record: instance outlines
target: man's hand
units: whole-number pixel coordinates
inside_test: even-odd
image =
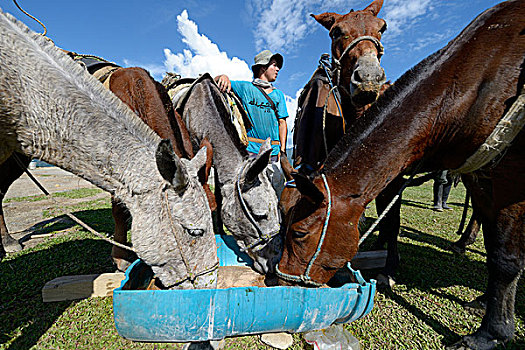
[[[218,86],[221,92],[225,92],[229,93],[231,90],[231,82],[227,75],[218,75],[214,79]]]

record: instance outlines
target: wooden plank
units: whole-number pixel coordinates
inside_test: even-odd
[[[106,273],[102,274],[84,275],[64,276],[60,277],[46,283],[42,290],[42,294],[43,302],[47,302],[82,299],[92,297],[100,297],[111,296],[114,289],[120,286],[121,282],[125,277],[125,273]]]
[[[372,251],[358,252],[351,262],[351,265],[353,269],[361,270],[383,268],[386,263],[387,250],[378,250],[376,251]]]

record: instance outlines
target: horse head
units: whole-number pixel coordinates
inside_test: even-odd
[[[202,148],[192,160],[180,158],[174,153],[169,140],[162,140],[156,151],[156,163],[161,179],[161,186],[144,194],[138,194],[131,208],[132,213],[139,211],[146,214],[132,218],[132,242],[139,256],[147,263],[164,286],[168,288],[209,288],[215,286],[217,274],[217,264],[216,249],[211,214],[206,196],[202,187],[198,180],[198,172],[206,163],[206,147]]]
[[[236,180],[233,185],[234,198],[224,198],[222,210],[222,217],[224,224],[232,233],[240,243],[241,249],[247,253],[254,261],[254,268],[259,272],[265,274],[274,271],[274,267],[280,259],[282,247],[282,238],[280,234],[280,214],[278,208],[278,199],[266,172],[266,168],[269,163],[272,149],[268,139],[261,146],[257,157],[252,159],[245,159],[238,170]]]
[[[357,107],[362,107],[375,101],[379,95],[381,87],[387,80],[383,69],[380,65],[380,60],[383,53],[383,48],[380,42],[381,36],[386,29],[386,21],[377,17],[384,0],[376,0],[362,11],[351,11],[344,15],[328,12],[317,15],[312,15],[319,23],[329,30],[329,34],[332,41],[332,62],[334,75],[333,79],[338,86],[349,94],[353,105]]]
[[[313,181],[301,174],[295,172],[294,177],[296,188],[283,192],[283,196],[287,196],[287,205],[284,211],[284,222],[286,233],[284,248],[281,259],[276,269],[280,285],[291,285],[298,284],[308,286],[320,286],[328,282],[338,269],[343,267],[357,252],[359,233],[356,225],[348,220],[349,216],[359,218],[361,213],[347,205],[347,201],[339,200],[333,202],[333,197],[344,197],[345,193],[330,188],[325,176],[317,176]]]

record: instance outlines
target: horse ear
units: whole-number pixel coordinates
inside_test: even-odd
[[[304,175],[299,173],[293,173],[292,176],[294,178],[296,186],[300,193],[305,197],[312,202],[316,204],[320,204],[324,200],[325,196],[315,185],[310,179]]]
[[[292,173],[297,172],[290,163],[288,158],[285,154],[281,154],[280,157],[280,162],[283,173],[287,181],[293,180],[292,179]]]
[[[205,169],[205,165],[207,164],[208,150],[207,146],[202,146],[194,157],[190,160],[191,167],[195,172],[196,177],[197,175],[201,169]]]
[[[330,12],[326,12],[318,15],[311,14],[311,15],[316,21],[322,25],[327,29],[330,30],[333,25],[337,19],[338,19],[342,16],[339,14]]]
[[[252,183],[262,171],[266,168],[269,163],[272,150],[271,144],[270,142],[270,138],[267,138],[260,148],[257,156],[247,171],[245,176],[244,183]]]
[[[179,158],[174,152],[171,143],[170,139],[164,139],[159,144],[156,151],[156,161],[159,172],[163,178],[171,184],[178,193],[183,192],[189,183],[189,178],[185,168]]]
[[[201,149],[205,147],[206,151],[205,164],[204,164],[199,167],[198,174],[199,182],[202,184],[207,184],[209,175],[209,173],[211,169],[213,158],[213,148],[211,144],[207,138],[205,138],[201,141],[200,145]]]
[[[371,12],[374,16],[377,16],[383,4],[383,0],[376,0],[363,10],[363,11],[367,11]]]

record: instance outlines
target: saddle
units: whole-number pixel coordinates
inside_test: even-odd
[[[179,75],[171,73],[168,73],[162,80],[161,84],[165,86],[171,99],[176,111],[183,115],[183,110],[186,102],[191,93],[194,86],[198,83],[205,79],[209,79],[215,84],[214,80],[207,72],[198,78],[183,78]],[[235,127],[242,143],[246,146],[248,145],[248,139],[246,130],[249,130],[252,126],[239,98],[234,93],[224,94],[222,96],[230,110],[230,120]]]
[[[93,55],[78,54],[74,52],[70,52],[66,51],[66,52],[74,61],[78,63],[85,68],[92,75],[96,78],[109,90],[109,85],[111,76],[115,71],[121,68],[120,66],[114,63]]]
[[[318,168],[326,156],[328,152],[325,148],[325,139],[328,144],[328,149],[331,149],[335,143],[346,131],[346,122],[342,114],[341,106],[339,106],[331,87],[328,78],[324,69],[318,68],[304,87],[298,99],[298,107],[295,121],[293,139],[295,147],[293,157],[295,161],[294,166],[298,166],[305,163],[314,169]]]

